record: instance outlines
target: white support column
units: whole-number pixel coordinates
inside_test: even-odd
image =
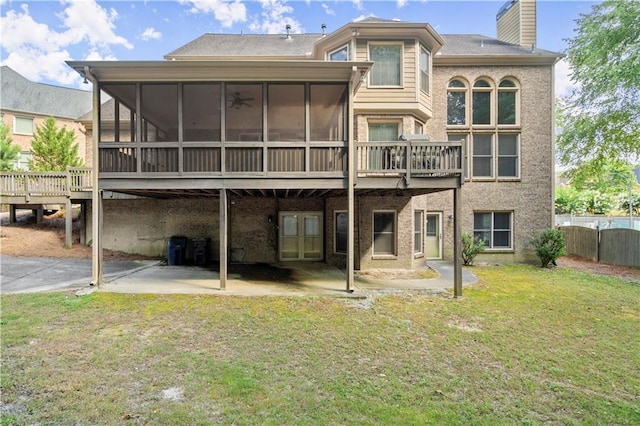
[[[228,262],[228,237],[227,196],[226,189],[220,189],[220,207],[219,218],[220,256],[220,273],[219,271],[220,289],[222,290],[226,290],[226,285],[228,270],[227,266]]]
[[[347,119],[348,149],[348,186],[347,190],[348,206],[347,255],[347,273],[346,292],[353,292],[354,280],[355,244],[354,238],[355,234],[355,203],[354,201],[355,197],[356,149],[353,136],[354,132],[353,105],[354,93],[353,94],[354,85],[353,78],[349,85],[348,115]],[[357,69],[354,71],[357,73]]]

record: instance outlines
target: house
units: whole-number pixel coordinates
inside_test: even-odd
[[[350,290],[357,269],[412,269],[432,258],[454,259],[456,295],[461,291],[460,236],[465,230],[486,241],[488,249],[480,260],[495,262],[527,261],[533,254],[527,243],[531,231],[553,225],[554,132],[553,127],[553,68],[560,55],[535,47],[535,1],[509,0],[497,14],[498,39],[480,35],[439,34],[428,24],[372,19],[349,23],[330,33],[266,35],[206,34],[166,55],[164,61],[69,61],[69,66],[94,83],[94,110],[86,126],[93,142],[94,186],[92,215],[95,283],[101,283],[101,249],[108,248],[153,255],[171,255],[173,237],[209,238],[206,256],[220,262],[220,287],[225,288],[228,262],[322,261],[347,268],[346,290]],[[113,101],[97,105],[105,94]]]
[[[58,127],[65,127],[73,132],[75,136],[75,141],[78,145],[78,155],[87,164],[87,139],[83,128],[78,119],[92,109],[92,92],[33,82],[27,79],[8,66],[0,66],[1,93],[0,102],[0,113],[3,123],[9,127],[9,134],[14,144],[20,147],[21,151],[15,166],[15,170],[28,170],[28,163],[31,158],[30,150],[35,130],[49,117],[55,118]]]

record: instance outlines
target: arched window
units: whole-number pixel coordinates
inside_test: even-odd
[[[500,83],[498,89],[498,125],[513,125],[517,124],[518,114],[517,115],[518,107],[518,102],[517,98],[518,94],[518,85],[511,79],[503,79]]]
[[[466,125],[466,111],[467,85],[460,79],[453,79],[448,83],[447,100],[447,125]]]
[[[478,79],[473,86],[472,109],[472,124],[477,125],[488,125],[492,124],[491,118],[492,116],[492,104],[491,100],[493,87],[491,83],[486,79]]]

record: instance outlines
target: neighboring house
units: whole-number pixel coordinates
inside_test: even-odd
[[[553,67],[561,55],[535,48],[535,1],[508,1],[497,16],[499,39],[478,35],[440,35],[428,24],[371,19],[350,23],[329,34],[241,35],[206,34],[165,56],[166,61],[73,61],[68,64],[94,83],[94,97],[112,96],[87,123],[88,137],[97,132],[92,153],[100,171],[95,176],[93,224],[94,257],[94,281],[100,282],[102,248],[165,256],[174,236],[212,239],[208,255],[221,263],[221,287],[225,287],[227,262],[323,261],[348,268],[347,287],[352,283],[354,269],[414,269],[430,258],[452,258],[456,265],[456,287],[460,285],[460,232],[467,231],[486,241],[488,249],[479,261],[500,262],[526,261],[533,255],[528,243],[530,231],[553,226],[554,133],[553,128]]]
[[[81,116],[92,109],[92,92],[79,90],[32,82],[16,72],[8,66],[0,66],[0,73],[1,89],[0,94],[0,113],[3,123],[9,127],[13,144],[19,146],[21,150],[16,166],[16,170],[28,170],[28,162],[31,157],[30,150],[33,137],[37,127],[43,124],[48,117],[55,117],[58,128],[64,127],[74,132],[79,156],[87,164],[91,164],[87,159],[87,140],[83,127],[78,120]]]

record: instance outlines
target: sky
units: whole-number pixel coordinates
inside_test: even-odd
[[[288,23],[294,33],[321,33],[321,24],[326,24],[329,33],[350,22],[369,17],[428,23],[440,34],[480,34],[496,37],[495,15],[506,0],[249,0],[105,1],[88,0],[30,1],[0,0],[0,65],[7,65],[31,81],[90,90],[90,86],[83,85],[80,77],[64,63],[69,60],[162,60],[163,56],[205,33],[247,34],[252,33],[284,33]],[[539,48],[563,53],[581,14],[587,14],[597,2],[578,0],[537,0],[537,42]],[[571,89],[570,70],[565,61],[556,64],[556,95],[566,94]]]

